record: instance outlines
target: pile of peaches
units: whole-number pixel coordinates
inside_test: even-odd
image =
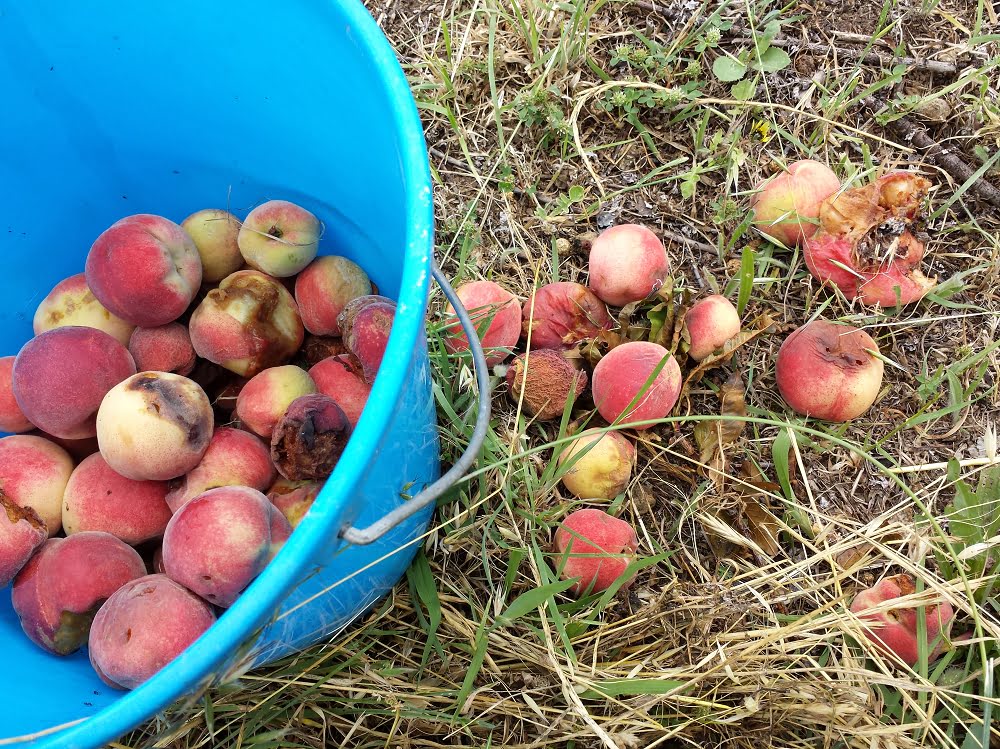
[[[12,604],[26,635],[41,648],[62,656],[87,646],[92,665],[103,680],[116,688],[134,688],[149,678],[204,632],[270,562],[301,520],[335,466],[364,407],[387,342],[396,304],[378,294],[364,270],[343,256],[316,257],[322,226],[312,212],[278,199],[258,206],[241,221],[225,210],[199,210],[179,224],[151,214],[132,215],[114,223],[93,242],[83,272],[59,282],[38,306],[32,322],[35,335],[16,355],[0,359],[0,429],[13,434],[0,439],[0,588],[11,583]]]
[[[516,356],[506,369],[509,396],[534,420],[557,420],[588,391],[598,415],[609,424],[637,431],[652,428],[675,408],[682,386],[681,367],[671,351],[656,343],[603,336],[617,325],[611,309],[646,301],[672,280],[665,246],[649,228],[627,223],[607,229],[591,242],[587,285],[566,282],[543,285],[522,306],[514,295],[491,281],[468,282],[457,290],[462,301],[482,322],[489,364],[504,363],[523,339],[526,351]],[[891,172],[857,188],[845,188],[830,168],[815,161],[801,161],[757,187],[751,202],[754,226],[772,241],[788,249],[801,244],[808,269],[821,283],[834,285],[850,300],[889,307],[915,302],[936,284],[917,269],[924,252],[921,211],[930,183],[911,172]],[[778,392],[794,412],[815,419],[845,423],[864,414],[877,399],[882,386],[883,362],[876,342],[863,330],[817,318],[795,329],[784,339],[775,362]],[[594,506],[570,512],[555,533],[553,562],[575,595],[602,593],[612,586],[626,589],[635,579],[629,567],[639,546],[633,526]],[[626,489],[636,458],[636,449],[623,429],[590,428],[578,433],[558,455],[564,486],[581,501],[613,499]],[[880,647],[911,664],[917,660],[917,626],[914,608],[889,609],[883,602],[914,592],[914,581],[903,574],[858,595],[851,609],[868,623],[867,635]],[[684,311],[680,349],[695,366],[712,355],[723,362],[742,326],[738,312],[726,297],[714,294],[696,301]],[[954,615],[948,603],[942,602],[926,609],[926,629],[937,655]],[[578,352],[596,339],[612,342],[589,372]],[[449,348],[460,351],[468,342],[458,335],[449,340]]]

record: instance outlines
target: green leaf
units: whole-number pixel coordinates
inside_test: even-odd
[[[568,589],[576,583],[575,579],[554,582],[528,591],[518,596],[498,618],[498,623],[509,624],[542,605],[551,597]]]
[[[659,695],[668,693],[684,685],[683,681],[660,679],[652,679],[635,678],[631,679],[613,679],[596,682],[591,689],[587,689],[580,693],[580,697],[584,699],[596,699],[640,695]]]
[[[774,47],[770,47],[762,53],[759,59],[753,61],[753,66],[758,69],[766,73],[771,73],[779,71],[789,66],[791,62],[789,55],[784,50]]]
[[[756,92],[756,83],[749,79],[745,79],[733,86],[731,92],[733,98],[742,101],[747,101],[753,98]]]
[[[784,429],[778,433],[772,444],[772,458],[778,480],[784,494],[789,501],[795,501],[795,496],[790,481],[790,474],[789,457],[792,445],[793,433],[790,429]]]
[[[752,290],[755,270],[755,252],[751,246],[747,246],[742,251],[739,281],[739,289],[737,303],[737,309],[738,315],[742,318],[748,304]]]
[[[764,44],[760,44],[761,47],[770,46],[770,43],[780,34],[781,28],[781,22],[778,20],[773,20],[765,25],[763,32],[760,38]]]
[[[570,187],[568,194],[571,201],[575,203],[581,201],[585,196],[585,190],[583,186],[575,185]]]
[[[473,652],[463,683],[455,699],[456,717],[463,708],[468,697],[474,688],[475,680],[484,662],[488,645],[485,622],[486,614],[484,614],[484,619],[480,622],[475,636]]]
[[[415,557],[413,562],[407,570],[407,576],[427,612],[427,642],[424,653],[425,661],[431,647],[435,650],[441,658],[444,658],[444,650],[436,634],[442,620],[442,611],[433,574],[425,554],[421,550]]]
[[[727,55],[717,57],[712,66],[713,72],[720,81],[725,82],[734,82],[740,80],[745,75],[747,68],[745,64],[738,59]]]

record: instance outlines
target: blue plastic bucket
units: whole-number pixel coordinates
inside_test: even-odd
[[[320,253],[348,255],[366,269],[383,292],[399,303],[384,362],[363,415],[338,465],[305,520],[269,567],[203,637],[146,684],[129,693],[109,689],[94,674],[84,650],[64,659],[44,653],[22,634],[7,591],[0,591],[0,641],[5,664],[0,691],[0,746],[99,747],[147,719],[176,699],[235,673],[323,639],[352,621],[388,592],[410,562],[433,509],[428,503],[369,546],[347,544],[342,529],[373,524],[439,476],[438,446],[424,323],[432,269],[432,207],[430,177],[420,122],[404,76],[386,40],[359,1],[347,0],[144,3],[127,0],[78,3],[61,0],[0,1],[0,238],[5,271],[0,278],[0,355],[15,354],[32,335],[31,318],[39,301],[60,279],[82,271],[89,244],[110,224],[128,214],[157,213],[178,221],[201,207],[227,207],[239,216],[267,198],[291,199],[314,211],[325,224]],[[354,541],[371,540],[352,530]]]

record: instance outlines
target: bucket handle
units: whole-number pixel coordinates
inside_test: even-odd
[[[348,525],[342,529],[340,535],[347,542],[354,545],[369,545],[408,518],[432,503],[460,479],[474,463],[485,439],[491,413],[489,371],[478,332],[466,309],[435,261],[432,267],[432,275],[453,307],[463,330],[469,340],[478,387],[479,402],[474,431],[464,452],[446,473],[407,502],[365,528],[358,528]]]

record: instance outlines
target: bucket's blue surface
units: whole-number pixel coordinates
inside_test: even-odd
[[[209,632],[149,682],[129,694],[107,688],[92,671],[85,650],[65,659],[46,654],[25,638],[10,607],[9,589],[0,591],[0,746],[100,747],[218,674],[273,658],[329,636],[389,591],[409,563],[432,510],[428,508],[370,547],[344,547],[337,534],[345,522],[367,525],[439,476],[438,449],[424,326],[432,246],[431,191],[422,131],[406,81],[385,38],[357,0],[244,0],[227,2],[104,0],[94,3],[0,0],[0,255],[0,355],[15,354],[32,335],[31,318],[40,299],[62,278],[82,271],[90,244],[108,225],[128,214],[150,212],[178,221],[201,207],[228,207],[239,216],[266,198],[300,201],[326,223],[320,253],[347,255],[366,268],[383,293],[398,299],[398,311],[384,360],[366,409],[336,469],[309,514],[277,558]]]

